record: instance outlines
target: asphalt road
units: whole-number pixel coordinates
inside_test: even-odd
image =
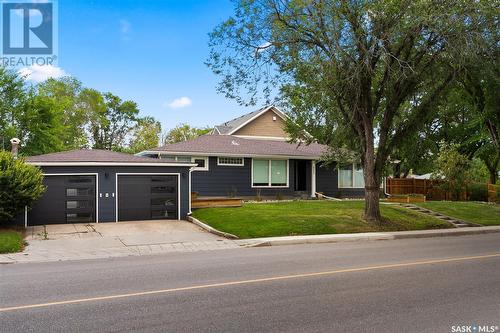
[[[153,332],[452,332],[455,326],[491,326],[489,332],[500,331],[494,327],[500,326],[500,236],[496,234],[440,238],[255,248],[97,260],[32,264],[0,265],[0,332],[119,332],[130,331]]]

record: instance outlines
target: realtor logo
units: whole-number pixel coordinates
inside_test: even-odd
[[[52,3],[3,3],[3,15],[2,20],[3,24],[3,55],[20,54],[52,54],[53,50],[53,7]]]
[[[37,0],[29,1],[17,2],[10,1],[1,3],[1,21],[2,61],[0,65],[17,67],[21,66],[42,65],[52,65],[57,57],[55,54],[57,49],[56,18],[56,7],[54,2]]]

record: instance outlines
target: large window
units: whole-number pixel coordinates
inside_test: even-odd
[[[288,187],[288,160],[282,160],[252,159],[252,187]]]
[[[363,170],[360,164],[349,164],[351,165],[346,165],[339,168],[338,173],[338,184],[339,188],[364,188],[365,184],[364,181]]]

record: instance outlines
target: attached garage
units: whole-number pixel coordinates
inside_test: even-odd
[[[157,219],[178,219],[180,214],[179,209],[179,183],[180,179],[178,174],[149,174],[145,175],[131,174],[117,174],[118,201],[117,210],[118,221],[148,220]]]
[[[28,215],[31,225],[46,224],[75,223],[89,223],[96,222],[96,205],[97,201],[96,194],[96,184],[97,174],[46,174],[44,181],[46,187],[46,191],[40,200],[37,201]]]
[[[26,161],[41,168],[44,175],[44,184],[47,190],[43,195],[24,216],[24,225],[33,225],[73,223],[91,223],[166,219],[171,220],[184,219],[190,212],[190,185],[191,171],[195,164],[187,163],[167,162],[157,159],[101,150],[76,150],[72,151],[28,157]]]

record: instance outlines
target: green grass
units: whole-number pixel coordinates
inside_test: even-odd
[[[18,252],[22,250],[24,243],[22,233],[14,230],[8,229],[0,229],[0,253],[9,253]]]
[[[431,202],[417,203],[418,205],[443,214],[446,215],[467,221],[487,226],[500,225],[500,205],[491,204],[475,202],[459,202],[437,201],[429,201]]]
[[[451,226],[449,224],[432,217],[418,213],[396,205],[381,205],[381,212],[385,223],[378,225],[366,222],[362,218],[364,201],[344,201],[340,202],[328,201],[293,201],[295,202],[263,203],[246,204],[242,207],[234,208],[207,208],[194,211],[193,216],[219,230],[236,235],[241,238],[269,237],[276,236],[326,234],[352,233],[380,231],[415,230],[447,228]]]

